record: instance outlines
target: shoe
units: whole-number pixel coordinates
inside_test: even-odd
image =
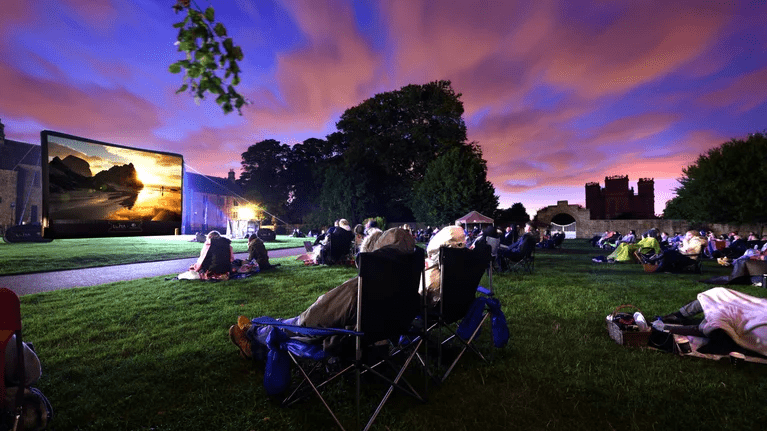
[[[247,358],[252,358],[252,354],[251,345],[245,334],[245,331],[241,329],[236,325],[232,325],[229,329],[229,337],[233,344],[237,346],[240,350],[240,356]]]
[[[242,316],[239,316],[237,321],[237,325],[241,330],[246,331],[252,326],[251,320],[245,316],[240,315]]]

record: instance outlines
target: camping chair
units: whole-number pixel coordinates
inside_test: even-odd
[[[322,349],[322,343],[307,343],[294,338],[288,339],[286,334],[282,333],[283,340],[276,347],[287,353],[301,375],[302,381],[282,403],[284,407],[314,394],[318,397],[340,428],[344,427],[322,394],[321,389],[341,376],[353,372],[356,377],[356,389],[357,421],[359,426],[360,408],[361,375],[368,372],[386,382],[388,388],[363,429],[369,429],[394,390],[397,389],[423,402],[423,398],[403,376],[422,344],[423,337],[417,337],[400,351],[406,354],[389,357],[389,348],[403,335],[412,334],[411,328],[414,320],[424,310],[422,297],[418,294],[419,281],[423,278],[425,252],[418,247],[414,253],[403,254],[384,249],[358,255],[358,279],[357,322],[354,330],[327,328],[310,328],[285,324],[270,318],[259,318],[251,320],[254,325],[267,325],[273,327],[271,335],[286,330],[300,336],[326,337],[331,336],[343,336],[353,343],[353,349],[344,349],[338,357],[332,357]],[[316,375],[335,367],[340,370],[322,381]],[[270,366],[268,361],[265,385]],[[386,367],[392,369],[387,374]]]
[[[344,235],[331,233],[327,236],[328,240],[326,245],[321,251],[322,259],[322,263],[328,265],[339,264],[354,265],[354,257],[352,253],[353,242],[353,236],[349,238],[343,238]]]
[[[523,256],[518,260],[513,260],[508,257],[503,257],[507,269],[515,273],[525,273],[532,274],[534,269],[535,257],[535,251],[536,247],[532,247],[527,254]]]
[[[701,247],[700,253],[694,254],[683,254],[693,260],[692,262],[685,266],[681,268],[681,272],[690,272],[696,274],[702,274],[702,268],[703,262],[705,255],[705,247]]]
[[[6,394],[5,381],[5,360],[6,346],[15,333],[17,368],[19,374],[18,380],[22,386],[25,380],[24,369],[24,351],[22,341],[21,327],[20,304],[19,300],[14,292],[6,288],[0,288],[0,412],[5,411],[9,401],[5,399]],[[15,411],[12,412],[14,422],[12,430],[23,430],[24,423],[19,419],[24,417],[24,406],[23,399],[24,391],[21,387],[17,392],[15,403]],[[0,413],[0,420],[4,420],[4,416]]]
[[[487,312],[485,305],[490,306],[486,298],[492,299],[493,305],[497,305],[496,314],[501,314],[498,301],[493,297],[492,291],[478,286],[488,263],[489,248],[471,250],[463,248],[440,247],[440,299],[436,308],[429,311],[429,321],[433,322],[427,329],[427,341],[437,345],[436,369],[428,373],[439,382],[444,382],[465,352],[470,349],[486,362],[485,357],[473,344],[483,324],[491,314]],[[458,341],[460,351],[443,372],[443,348],[452,341]],[[469,317],[470,311],[479,311],[473,319]],[[483,302],[478,300],[477,291],[483,294]],[[421,359],[422,363],[428,364],[428,359]],[[481,309],[471,309],[481,305]]]

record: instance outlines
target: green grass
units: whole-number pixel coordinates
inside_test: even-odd
[[[581,240],[566,241],[563,250],[537,252],[534,275],[494,275],[494,285],[511,329],[510,345],[503,349],[488,348],[491,363],[484,363],[474,356],[465,357],[446,383],[431,390],[426,405],[395,394],[373,427],[382,430],[657,430],[680,429],[713,430],[763,430],[767,395],[767,372],[764,365],[735,370],[728,362],[679,357],[645,349],[625,348],[614,343],[605,332],[604,319],[618,304],[629,303],[639,306],[647,317],[672,312],[711,286],[695,282],[701,275],[645,274],[638,264],[593,264],[589,258],[600,253]],[[281,268],[246,279],[221,282],[166,281],[161,277],[23,296],[21,300],[25,339],[35,342],[45,371],[39,386],[56,408],[55,430],[283,430],[334,429],[334,422],[315,398],[286,409],[263,392],[263,365],[240,358],[226,333],[238,315],[291,317],[303,310],[321,294],[356,273],[352,268],[305,267],[291,258],[283,258]],[[330,401],[351,400],[352,385],[330,388]],[[767,297],[767,290],[750,286],[735,287],[754,296]],[[729,272],[706,261],[705,277]],[[355,423],[351,408],[341,408],[341,418],[348,424]],[[480,341],[487,344],[489,330]]]
[[[199,256],[202,244],[180,239],[189,237],[164,236],[166,237],[135,237],[88,239],[69,239],[55,240],[49,243],[10,243],[0,242],[0,275],[82,268],[193,257]],[[286,248],[303,247],[303,238],[295,238],[285,235],[279,235],[275,241],[265,243],[267,250]],[[232,244],[235,253],[247,252],[247,239],[235,239]]]

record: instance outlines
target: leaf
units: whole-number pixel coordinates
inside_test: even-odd
[[[180,28],[184,26],[185,24],[185,22],[181,21],[183,22],[180,22],[173,24],[173,28]]]
[[[181,71],[181,67],[178,63],[174,63],[169,66],[169,71],[172,73],[178,73]]]
[[[219,22],[214,28],[214,32],[215,32],[217,36],[222,37],[226,36],[227,32],[227,31],[223,24]]]
[[[205,12],[205,17],[209,22],[213,22],[215,18],[215,12],[212,6],[211,6],[207,8]]]
[[[182,93],[188,89],[188,85],[187,84],[183,84],[176,92],[176,94]]]

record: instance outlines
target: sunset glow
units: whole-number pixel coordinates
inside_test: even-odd
[[[522,201],[530,214],[561,199],[584,205],[584,183],[627,174],[634,188],[638,178],[655,178],[656,213],[661,213],[685,167],[708,149],[767,127],[767,3],[742,0],[733,2],[476,1],[442,2],[423,0],[393,1],[201,1],[203,9],[210,4],[244,54],[241,91],[252,102],[241,115],[224,115],[212,99],[197,106],[188,94],[175,94],[182,81],[167,68],[183,55],[176,52],[174,23],[182,19],[170,8],[176,1],[46,0],[5,0],[0,18],[0,115],[8,138],[38,144],[40,131],[46,129],[139,148],[182,154],[191,169],[224,178],[231,167],[239,172],[242,153],[253,143],[270,138],[289,144],[332,133],[342,112],[377,93],[441,79],[450,80],[464,103],[469,140],[480,144],[502,209]],[[138,172],[142,182],[167,185],[171,177],[160,162]]]

